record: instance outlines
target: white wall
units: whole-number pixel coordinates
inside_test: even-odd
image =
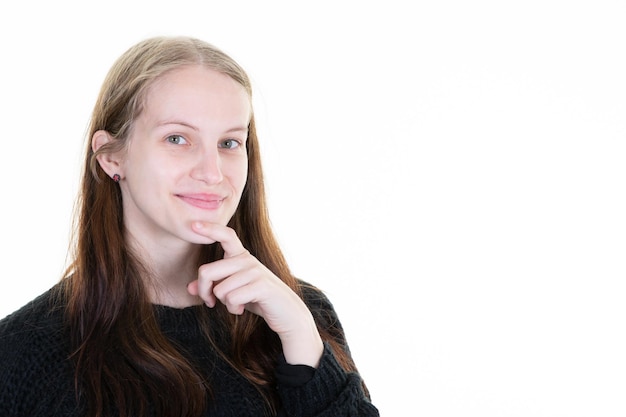
[[[70,218],[87,120],[101,81],[113,60],[134,42],[154,34],[196,35],[221,47],[241,62],[254,79],[273,223],[296,273],[326,290],[341,316],[355,357],[383,416],[622,416],[626,413],[625,267],[626,5],[620,1],[443,1],[415,2],[390,0],[377,2],[107,1],[91,7],[87,2],[4,2],[0,8],[1,67],[0,100],[2,203],[0,207],[0,316],[4,316],[54,284],[63,270]]]

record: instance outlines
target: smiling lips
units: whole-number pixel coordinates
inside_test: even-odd
[[[225,197],[215,194],[192,193],[190,194],[177,194],[176,196],[188,204],[198,208],[212,210],[219,208],[222,204],[225,198]]]

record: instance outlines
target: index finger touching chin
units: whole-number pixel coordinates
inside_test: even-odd
[[[215,223],[197,221],[192,223],[192,227],[193,231],[216,242],[220,242],[225,254],[225,258],[237,256],[247,251],[244,247],[236,233],[233,229],[223,225]]]

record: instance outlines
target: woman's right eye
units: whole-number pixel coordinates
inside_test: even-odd
[[[187,142],[185,138],[183,136],[179,135],[171,135],[166,138],[166,139],[169,143],[176,144],[186,144]]]

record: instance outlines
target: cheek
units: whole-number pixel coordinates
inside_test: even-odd
[[[246,158],[241,159],[228,164],[228,172],[223,172],[227,175],[232,186],[242,192],[247,180],[248,168],[248,162]]]
[[[181,167],[185,165],[167,158],[161,158],[156,155],[147,155],[142,158],[136,158],[127,161],[126,168],[127,178],[129,182],[134,182],[150,189],[158,188],[159,185],[169,183],[173,181],[181,175]]]
[[[246,161],[241,168],[239,176],[239,187],[241,191],[242,191],[245,186],[247,181],[248,171],[248,164],[247,159]]]

